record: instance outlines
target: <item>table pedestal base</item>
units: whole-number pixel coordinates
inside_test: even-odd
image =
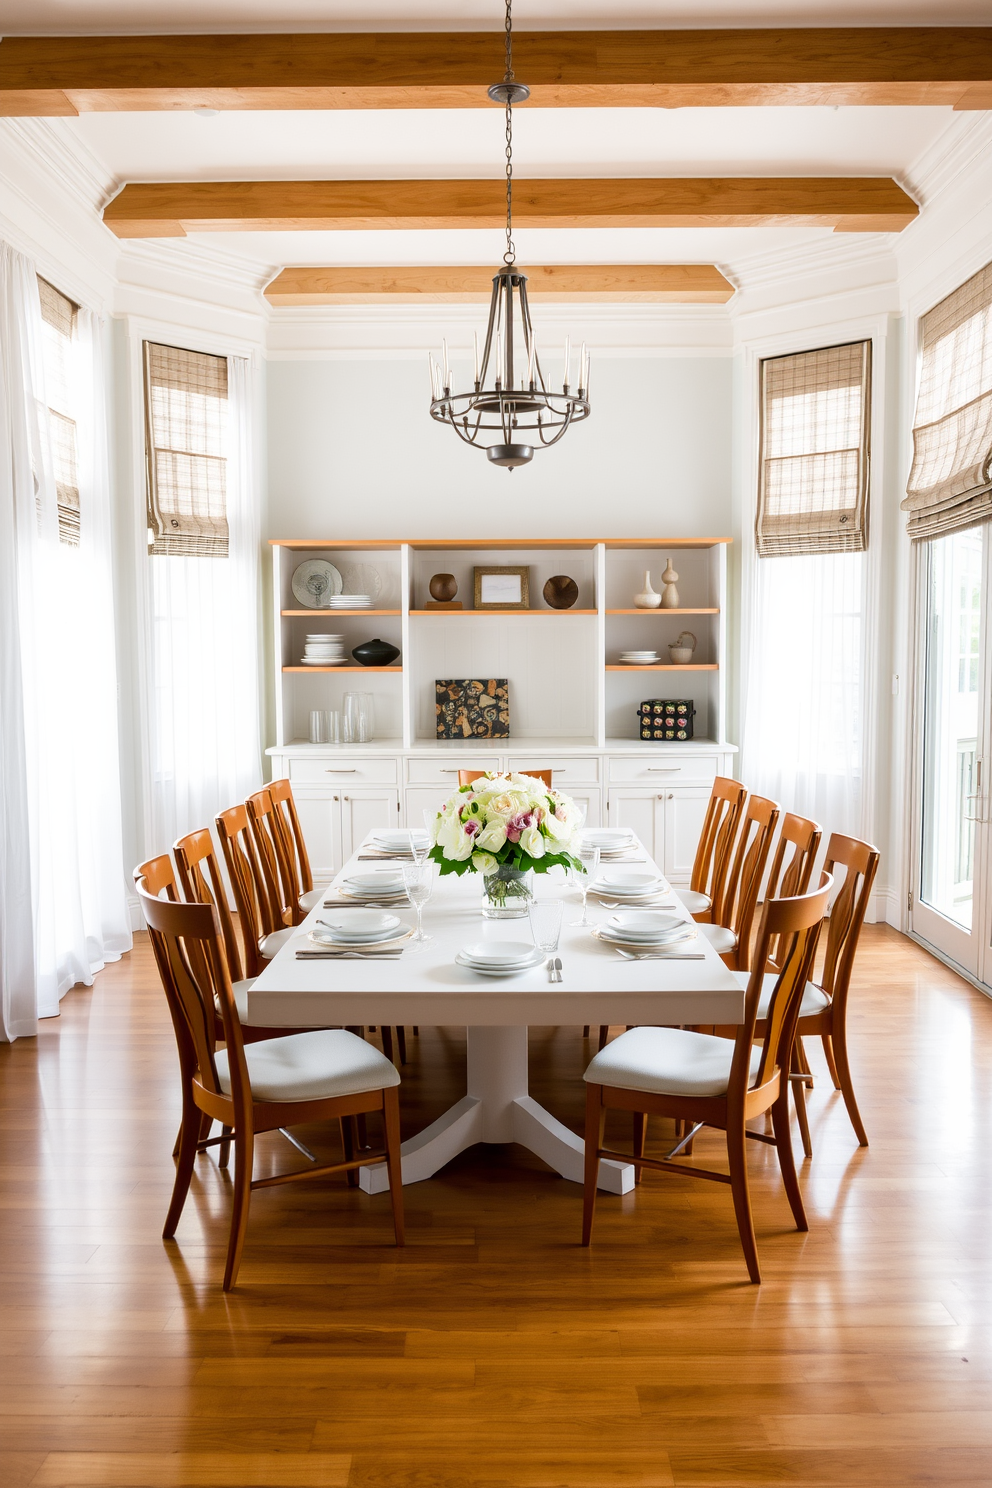
[[[426,1180],[465,1149],[477,1143],[505,1144],[515,1142],[525,1146],[565,1178],[578,1183],[583,1182],[584,1146],[582,1140],[528,1095],[528,1031],[525,1026],[467,1027],[467,1094],[428,1127],[401,1145],[403,1184]],[[633,1189],[634,1166],[604,1159],[600,1164],[599,1188],[621,1195]],[[359,1169],[359,1184],[366,1193],[386,1192],[389,1184],[384,1163]]]

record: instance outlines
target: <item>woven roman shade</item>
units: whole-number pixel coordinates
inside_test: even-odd
[[[146,433],[148,464],[148,520],[151,555],[228,557],[226,466],[228,399],[227,359],[146,341],[145,354]]]
[[[760,444],[756,542],[759,557],[863,551],[867,546],[871,371],[871,341],[858,342],[763,360],[760,365]]]
[[[914,455],[902,509],[909,511],[908,530],[914,539],[931,539],[980,522],[992,516],[992,262],[921,317],[922,363],[913,433]]]
[[[70,412],[70,387],[69,366],[77,305],[39,276],[38,284],[44,331],[44,361],[53,465],[56,486],[59,540],[69,546],[78,546],[80,538],[80,501],[77,467],[77,426]]]

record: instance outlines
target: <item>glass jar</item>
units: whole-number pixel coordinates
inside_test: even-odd
[[[534,874],[532,869],[519,869],[506,865],[499,865],[494,872],[483,876],[483,918],[499,920],[521,918],[526,916],[533,897]]]

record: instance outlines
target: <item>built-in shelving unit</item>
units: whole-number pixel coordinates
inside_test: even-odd
[[[341,709],[345,691],[357,689],[373,693],[377,738],[401,739],[403,749],[430,747],[448,752],[492,747],[489,741],[437,741],[434,730],[435,682],[438,678],[506,676],[510,687],[511,740],[495,741],[501,748],[556,747],[600,749],[638,745],[637,704],[658,692],[694,702],[696,741],[725,744],[726,539],[649,538],[563,541],[422,539],[413,541],[283,540],[273,541],[277,747],[303,744],[307,737],[309,712],[316,708]],[[375,570],[380,584],[376,609],[343,610],[298,608],[292,592],[292,573],[302,560],[316,556],[359,573],[363,564]],[[377,636],[401,649],[397,663],[384,667],[302,665],[305,635],[323,630],[344,636],[345,652]],[[476,566],[528,566],[531,607],[519,611],[472,608]],[[669,557],[679,572],[679,608],[641,610],[631,603],[649,570],[656,589]],[[549,577],[567,573],[580,587],[576,607],[562,611],[543,604],[543,588]],[[426,608],[430,579],[438,571],[455,575],[463,609]],[[688,628],[698,642],[692,664],[669,663],[667,649]],[[646,667],[620,663],[622,651],[653,646],[662,660]],[[570,623],[546,626],[549,617]],[[664,681],[641,674],[665,673]]]

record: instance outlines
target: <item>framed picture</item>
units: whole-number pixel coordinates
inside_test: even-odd
[[[529,567],[478,567],[474,567],[474,605],[476,609],[508,610],[529,608]]]
[[[508,680],[504,678],[490,679],[437,679],[435,683],[436,695],[436,737],[442,739],[498,738],[509,736]]]

